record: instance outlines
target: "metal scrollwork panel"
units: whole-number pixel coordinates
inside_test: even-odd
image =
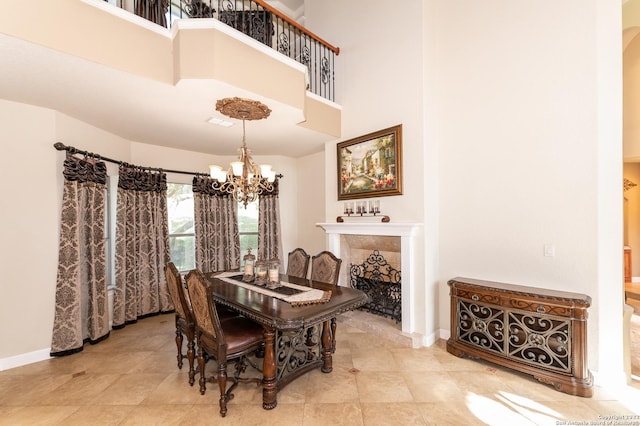
[[[331,68],[329,60],[327,57],[322,57],[321,60],[321,67],[320,71],[321,79],[322,83],[326,85],[330,82],[331,78]]]
[[[505,353],[504,347],[505,337],[505,313],[502,309],[498,309],[460,300],[458,303],[458,339],[476,346],[502,354]]]
[[[321,346],[321,325],[316,325],[305,330],[301,330],[278,332],[276,343],[277,379],[280,381],[297,370],[321,358],[320,348]]]
[[[385,258],[380,254],[378,250],[374,250],[362,264],[350,264],[350,272],[351,286],[366,293],[369,297],[369,302],[360,309],[366,309],[370,313],[393,319],[398,323],[402,321],[402,299],[401,272],[389,265]]]
[[[571,371],[570,361],[571,357],[571,348],[569,343],[571,339],[571,325],[569,321],[542,317],[523,313],[509,312],[509,356],[530,364],[540,367],[567,372]]]
[[[287,56],[290,56],[290,48],[289,35],[284,32],[279,32],[278,37],[277,50],[281,53]]]

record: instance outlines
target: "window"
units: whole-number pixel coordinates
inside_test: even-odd
[[[240,247],[241,259],[247,252],[248,248],[251,248],[252,253],[257,257],[258,237],[258,201],[250,202],[245,209],[243,203],[238,203],[238,225],[240,237]]]
[[[195,243],[194,220],[194,200],[191,184],[167,183],[167,200],[169,231],[170,248],[171,258],[177,269],[182,272],[195,269]]]
[[[195,241],[194,218],[194,199],[191,184],[167,183],[167,202],[171,259],[179,271],[183,272],[195,269]],[[258,202],[257,200],[244,207],[243,203],[238,203],[238,224],[240,240],[240,247],[241,259],[250,247],[253,254],[257,256],[258,238]]]

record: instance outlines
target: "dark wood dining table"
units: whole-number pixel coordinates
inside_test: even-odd
[[[209,281],[209,291],[217,303],[232,309],[262,325],[264,329],[265,349],[262,369],[263,409],[274,409],[277,404],[277,393],[287,384],[304,373],[316,368],[321,368],[321,372],[328,373],[332,372],[332,355],[333,351],[331,323],[339,314],[356,309],[369,301],[367,295],[360,290],[284,275],[279,276],[281,281],[325,291],[331,291],[331,297],[327,302],[294,306],[288,302],[262,293],[247,286],[237,285],[216,277],[218,271],[205,274]]]

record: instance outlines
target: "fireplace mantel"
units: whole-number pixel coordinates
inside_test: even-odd
[[[416,256],[415,238],[422,226],[422,223],[398,223],[366,222],[343,222],[341,223],[319,223],[315,225],[324,229],[328,238],[328,249],[336,256],[341,257],[342,235],[396,236],[400,238],[401,244],[402,302],[402,333],[413,334],[416,328],[416,311],[418,304],[415,296],[417,281],[415,270],[418,260]],[[340,285],[348,285],[341,281]]]
[[[366,222],[344,222],[342,223],[317,223],[316,225],[323,228],[327,234],[341,234],[360,235],[403,236],[412,237],[423,224],[417,223],[398,223]]]

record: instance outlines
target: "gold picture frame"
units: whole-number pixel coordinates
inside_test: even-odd
[[[400,195],[402,194],[402,125],[400,124],[337,144],[338,200]]]

